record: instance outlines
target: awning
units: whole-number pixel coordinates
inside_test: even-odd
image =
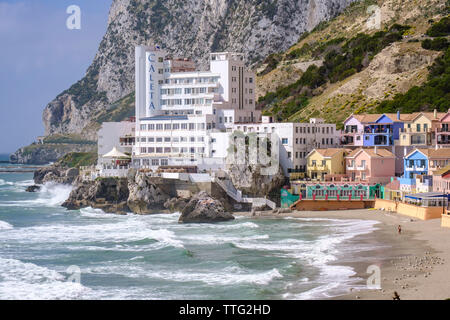
[[[113,147],[113,149],[109,152],[104,155],[103,154],[103,158],[123,159],[130,159],[131,157],[121,152],[115,147]]]

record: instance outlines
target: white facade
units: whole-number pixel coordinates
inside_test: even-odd
[[[260,112],[255,109],[255,75],[245,69],[242,55],[234,53],[211,53],[210,58],[210,71],[170,72],[175,65],[184,70],[193,69],[187,60],[176,60],[177,64],[172,60],[166,59],[166,53],[157,47],[138,46],[136,50],[136,142],[133,152],[133,164],[151,168],[163,165],[193,165],[207,169],[206,161],[216,163],[225,157],[229,135],[235,122],[249,123],[260,120]],[[210,167],[215,168],[217,163]]]
[[[339,140],[340,132],[336,130],[335,124],[327,124],[321,119],[312,118],[309,123],[272,123],[270,117],[262,117],[262,123],[242,124],[237,123],[233,125],[234,130],[246,133],[270,134],[274,133],[278,136],[280,148],[279,153],[279,160],[285,174],[288,175],[288,171],[292,170],[300,172],[305,172],[307,162],[306,157],[309,152],[316,148],[335,148],[339,146]]]
[[[115,147],[121,152],[131,154],[134,143],[135,137],[135,123],[131,121],[125,121],[121,122],[103,122],[101,127],[98,133],[98,158],[100,162],[104,154],[108,153]]]

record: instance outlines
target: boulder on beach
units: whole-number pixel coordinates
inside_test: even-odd
[[[31,185],[33,186],[29,186],[26,188],[26,192],[36,192],[40,191],[41,187],[37,185]]]
[[[235,218],[231,213],[225,211],[224,207],[220,201],[214,199],[205,192],[203,191],[193,197],[187,204],[184,208],[178,222],[181,223],[203,223],[220,222],[232,220]]]

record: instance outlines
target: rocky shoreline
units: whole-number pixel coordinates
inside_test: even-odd
[[[35,185],[29,186],[25,191],[30,192],[37,192],[41,189],[41,185],[49,182],[72,185],[73,189],[68,198],[61,205],[69,210],[77,210],[88,207],[100,209],[107,213],[118,214],[125,214],[129,212],[142,215],[148,214],[181,212],[179,223],[201,223],[227,221],[235,218],[230,212],[231,207],[223,196],[213,197],[203,190],[191,196],[182,197],[173,195],[159,185],[157,179],[131,168],[126,178],[109,177],[105,178],[98,178],[92,181],[85,181],[80,177],[78,168],[67,168],[57,163],[37,170],[34,174]]]

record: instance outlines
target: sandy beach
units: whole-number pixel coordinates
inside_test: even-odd
[[[392,300],[395,290],[398,294],[401,300],[426,300],[435,299],[440,300],[450,298],[450,278],[448,274],[450,267],[450,229],[440,227],[440,219],[422,221],[394,213],[369,209],[360,210],[307,212],[309,211],[294,211],[290,213],[274,214],[270,211],[266,212],[259,212],[252,218],[271,218],[290,217],[346,219],[372,220],[380,222],[374,227],[378,229],[370,235],[370,241],[375,242],[380,247],[364,254],[364,259],[356,259],[339,263],[351,266],[357,274],[355,276],[362,279],[361,284],[364,288],[369,275],[366,271],[373,255],[373,264],[380,267],[381,275],[381,289],[350,289],[349,293],[332,299],[353,300],[357,299],[366,300]],[[368,241],[368,236],[358,236],[350,241]],[[397,226],[401,224],[402,232],[398,235]],[[238,213],[237,215],[252,216],[248,213]]]

